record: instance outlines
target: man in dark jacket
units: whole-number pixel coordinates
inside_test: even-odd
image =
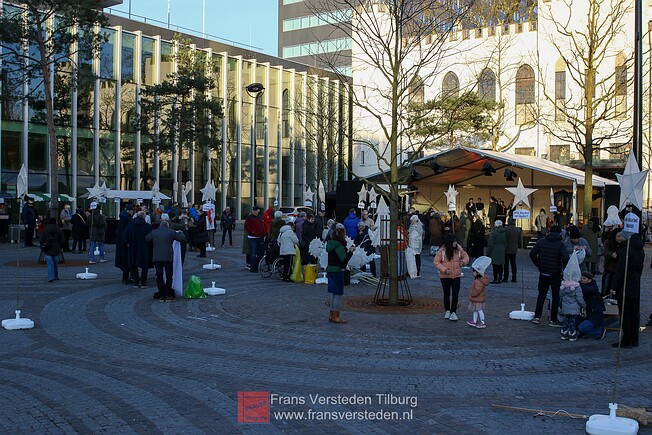
[[[134,213],[133,207],[131,204],[127,204],[124,209],[120,212],[116,233],[116,244],[115,263],[115,267],[120,269],[122,272],[122,284],[130,284],[134,282],[129,277],[129,273],[130,269],[128,264],[127,257],[128,252],[126,243],[123,237],[124,232],[132,218]]]
[[[569,254],[561,238],[561,229],[556,225],[550,228],[550,233],[544,238],[539,240],[530,252],[530,258],[539,271],[538,291],[538,295],[535,312],[535,317],[532,322],[538,325],[542,314],[544,304],[549,287],[552,293],[551,312],[551,317],[550,326],[562,326],[558,319],[558,314],[560,294],[560,289],[563,273],[563,268],[569,257]]]
[[[58,272],[59,255],[62,248],[64,246],[65,240],[63,233],[58,226],[56,218],[50,218],[49,222],[41,234],[40,241],[44,255],[48,271],[48,282],[51,283],[59,279]]]
[[[91,203],[91,215],[87,220],[86,224],[89,229],[90,239],[89,264],[96,264],[95,257],[95,247],[98,246],[100,258],[99,262],[103,263],[106,262],[104,246],[105,240],[105,234],[107,227],[106,218],[102,215],[97,203]]]
[[[128,270],[135,281],[133,287],[147,288],[146,280],[147,281],[148,270],[152,264],[151,257],[152,257],[149,243],[145,241],[145,237],[152,231],[152,226],[145,221],[146,212],[142,210],[137,213],[135,218],[131,219],[124,232],[123,237],[123,243],[128,247],[127,256]]]
[[[578,330],[585,335],[599,340],[603,339],[607,330],[603,327],[605,306],[601,295],[601,291],[598,288],[596,283],[593,279],[593,275],[589,272],[585,270],[582,274],[580,281],[583,297],[586,304],[586,319],[578,325]]]
[[[30,198],[27,198],[22,210],[21,215],[22,220],[25,230],[25,247],[35,246],[33,242],[33,238],[34,232],[36,225],[37,215],[34,209],[34,200]]]
[[[505,255],[506,253],[503,278],[503,282],[507,282],[509,277],[510,265],[512,270],[512,282],[517,282],[517,277],[516,254],[517,254],[521,239],[521,229],[515,226],[514,219],[510,218],[504,229],[505,231],[506,242]]]
[[[146,235],[145,240],[152,243],[152,260],[155,266],[157,287],[158,291],[154,294],[154,298],[163,301],[170,302],[175,301],[174,289],[172,289],[173,275],[173,262],[174,258],[173,243],[176,240],[182,243],[185,242],[185,237],[181,231],[174,231],[169,228],[169,221],[162,221],[160,227]],[[163,274],[165,271],[165,278]]]
[[[315,217],[312,213],[308,213],[302,228],[302,232],[300,242],[300,248],[302,263],[303,265],[311,263],[316,263],[316,259],[309,254],[309,244],[316,238],[321,240],[322,229],[315,225]]]
[[[633,234],[622,231],[616,234],[616,241],[619,245],[616,271],[612,283],[612,289],[615,293],[622,326],[622,336],[620,342],[615,343],[611,346],[625,348],[638,347],[639,343],[640,289],[641,276],[643,269],[645,253],[643,244],[638,233]]]
[[[252,213],[245,219],[244,228],[247,235],[247,239],[249,248],[249,252],[248,257],[250,262],[249,267],[250,272],[258,273],[258,265],[263,254],[263,242],[266,235],[264,222],[260,216],[260,208],[257,206],[252,206]]]

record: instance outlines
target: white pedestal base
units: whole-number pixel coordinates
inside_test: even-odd
[[[211,252],[215,251],[216,248],[213,246],[209,244],[206,246],[206,250],[207,252]]]
[[[586,424],[585,429],[587,433],[596,435],[627,434],[634,434],[638,433],[639,425],[637,421],[632,419],[616,416],[617,403],[609,403],[610,415],[603,415],[597,414],[590,417]]]
[[[221,265],[217,264],[214,263],[212,259],[211,262],[202,266],[204,270],[205,269],[210,270],[221,269]]]
[[[510,319],[521,320],[530,321],[534,319],[534,312],[526,311],[525,310],[525,305],[523,302],[521,305],[521,309],[510,312],[509,317]]]
[[[79,279],[84,279],[86,280],[91,279],[95,279],[97,278],[97,274],[89,272],[89,268],[85,268],[85,272],[76,274],[76,278]]]
[[[328,280],[326,276],[326,273],[324,272],[322,277],[315,280],[315,284],[328,284]]]
[[[8,330],[31,329],[34,327],[34,322],[27,318],[21,318],[20,316],[21,310],[15,310],[16,317],[13,319],[8,319],[2,320],[2,327]]]
[[[219,288],[215,287],[215,282],[212,282],[212,286],[207,288],[204,288],[204,292],[208,295],[221,295],[226,293],[226,290],[223,288]]]

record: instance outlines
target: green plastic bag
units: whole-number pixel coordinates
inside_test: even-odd
[[[184,297],[188,299],[199,298],[207,298],[203,288],[200,277],[193,275],[189,279],[184,295]]]
[[[292,269],[292,273],[290,279],[293,282],[302,282],[303,280],[301,257],[299,248],[295,246],[295,255],[293,260]]]

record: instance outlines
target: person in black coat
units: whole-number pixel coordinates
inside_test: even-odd
[[[122,284],[130,284],[133,282],[129,277],[130,269],[128,261],[128,250],[126,241],[124,237],[124,232],[128,225],[132,220],[134,212],[133,206],[131,204],[127,204],[124,209],[120,212],[116,233],[116,242],[115,267],[121,269],[122,273]]]
[[[354,240],[354,246],[363,248],[367,255],[375,255],[375,249],[370,238],[368,233],[369,229],[363,222],[358,223],[358,234]],[[376,274],[375,262],[373,259],[369,264],[369,271],[375,278]],[[366,271],[367,265],[363,265],[362,271]]]
[[[582,290],[583,298],[586,304],[586,319],[578,325],[578,329],[582,334],[599,340],[603,339],[607,330],[603,327],[605,306],[601,294],[601,292],[593,278],[592,272],[584,271],[581,276],[580,283]]]
[[[310,243],[316,238],[321,240],[322,230],[319,226],[315,224],[315,215],[308,213],[302,228],[300,243],[300,248],[302,263],[303,265],[317,262],[315,258],[310,255],[309,248]]]
[[[87,216],[81,208],[77,208],[75,214],[71,217],[72,231],[72,240],[73,238],[72,251],[74,253],[79,253],[86,250],[86,241],[88,238],[88,230],[86,224]]]
[[[482,221],[476,213],[473,217],[473,221],[470,232],[469,237],[469,241],[467,245],[469,249],[468,255],[473,258],[478,258],[484,255],[485,237],[485,230],[484,225]]]
[[[194,240],[195,246],[199,249],[200,253],[198,257],[202,258],[206,258],[206,244],[209,240],[209,235],[206,226],[206,213],[202,210],[199,216],[198,220],[196,224]]]
[[[563,273],[563,267],[568,261],[569,253],[562,240],[560,227],[555,225],[550,228],[550,233],[544,238],[539,240],[530,252],[530,258],[539,271],[538,290],[538,294],[535,312],[535,317],[532,322],[538,324],[542,315],[543,307],[549,287],[552,293],[550,326],[561,326],[558,320],[558,313],[560,297],[560,290]]]
[[[611,346],[625,348],[638,347],[639,343],[640,303],[640,284],[645,255],[643,243],[640,238],[639,234],[631,234],[621,231],[616,236],[616,241],[619,245],[616,272],[613,278],[611,290],[615,293],[622,326],[622,336],[619,343],[615,343]],[[629,240],[626,239],[629,234]]]
[[[34,230],[35,232],[37,218],[38,218],[36,211],[34,209],[34,200],[30,198],[27,198],[22,210],[21,215],[22,220],[25,230],[25,247],[35,246],[33,242]]]
[[[127,255],[128,271],[134,279],[134,287],[147,288],[147,282],[148,269],[152,266],[152,252],[150,247],[150,243],[146,242],[145,238],[152,230],[152,226],[145,221],[146,212],[141,210],[137,212],[136,217],[129,222],[123,234],[123,243],[127,248]]]
[[[57,224],[57,218],[50,218],[49,222],[41,234],[40,241],[47,266],[48,272],[48,282],[51,283],[59,279],[58,268],[59,256],[65,241],[63,233]]]

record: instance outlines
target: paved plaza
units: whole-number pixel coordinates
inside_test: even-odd
[[[463,278],[458,323],[445,320],[440,309],[415,314],[342,311],[348,325],[329,324],[326,285],[291,284],[247,272],[240,245],[242,232],[235,233],[236,247],[219,248],[205,260],[188,251],[183,280],[196,273],[207,286],[213,280],[227,289],[227,295],[165,303],[154,300],[154,270],[150,271],[148,290],[122,285],[120,271],[113,267],[114,245],[107,246],[107,263],[90,266],[100,277],[96,280],[75,280],[76,273],[83,272],[82,255],[67,254],[68,265],[60,267],[61,280],[48,285],[45,266],[34,267],[39,249],[0,244],[0,270],[4,284],[0,289],[0,317],[13,318],[18,281],[23,315],[35,321],[34,330],[0,331],[0,433],[146,433],[187,434],[202,433],[345,433],[556,434],[583,433],[585,420],[564,416],[565,412],[583,415],[608,412],[607,404],[612,400],[617,350],[611,347],[618,333],[610,331],[604,341],[585,339],[574,342],[560,341],[558,328],[509,319],[507,313],[520,307],[522,287],[528,309],[534,310],[537,274],[524,249],[518,255],[519,282],[488,286],[485,330],[469,328],[468,292],[470,272]],[[652,409],[652,341],[649,328],[641,333],[640,347],[621,351],[616,394],[617,403]],[[422,279],[408,281],[415,298],[441,297],[442,291],[430,256],[423,255]],[[642,293],[642,321],[652,310],[652,249],[647,246]],[[376,287],[368,284],[346,286],[344,297],[373,296]],[[555,417],[499,407],[495,405],[561,412]],[[200,267],[213,257],[223,269],[211,272]],[[238,419],[267,418],[269,423],[238,423]],[[19,254],[22,268],[13,267]]]

